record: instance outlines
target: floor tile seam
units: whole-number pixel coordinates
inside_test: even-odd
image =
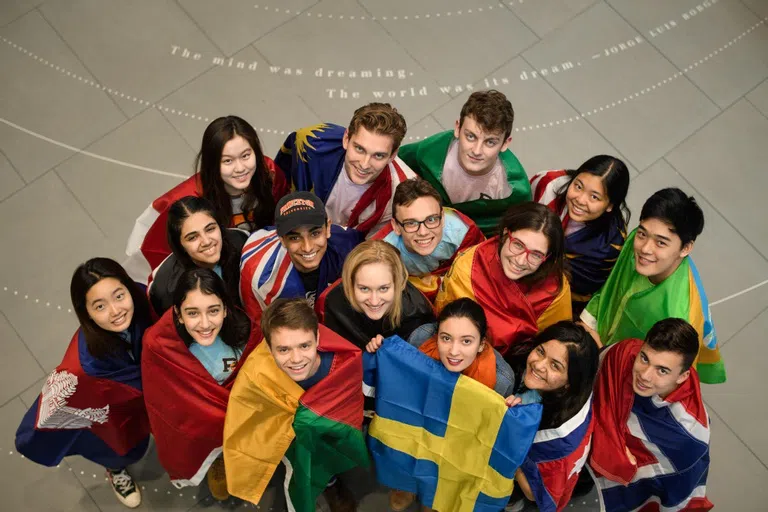
[[[714,414],[726,427],[731,433],[747,450],[764,469],[768,472],[768,466],[752,449],[736,432],[724,418],[718,413],[716,408],[707,402],[707,399],[704,400],[707,410],[710,415]]]
[[[745,95],[745,96],[741,97],[748,102],[756,111],[762,115],[767,119],[768,119],[768,113],[761,112],[763,111]]]
[[[727,49],[753,31],[759,26],[764,24],[768,18],[762,19],[739,35],[733,38],[719,48],[714,50],[707,55],[682,70],[677,72],[649,87],[642,89],[639,92],[631,93],[622,99],[604,105],[590,111],[582,112],[574,107],[578,115],[554,123],[554,125],[565,124],[576,121],[601,112],[632,100],[651,92],[685,75],[690,71]],[[525,131],[548,127],[546,123],[521,128],[515,128],[515,131]],[[553,122],[549,122],[549,127],[553,126]],[[526,60],[529,65],[533,66]]]
[[[95,153],[91,152],[84,148],[79,148],[51,138],[21,126],[6,119],[0,116],[0,123],[8,126],[32,137],[67,150],[73,153],[44,171],[45,174],[64,164],[79,154],[118,165],[150,173],[183,179],[187,179],[189,175],[178,174],[152,168],[116,159]],[[85,147],[91,147],[133,119],[125,121],[120,125],[111,130],[90,143]]]
[[[750,319],[732,335],[722,342],[718,342],[718,346],[721,350],[728,344],[733,340],[743,331],[747,328],[753,323],[762,315],[768,310],[768,306],[766,306]]]
[[[589,111],[579,113],[575,116],[555,121],[546,122],[538,124],[515,128],[515,132],[522,132],[565,124],[579,120],[617,106],[646,94],[671,82],[733,45],[760,25],[764,24],[768,16],[708,55],[684,69],[660,81],[656,84],[629,95],[624,98]],[[188,117],[202,121],[210,122],[209,118],[180,110],[170,108],[159,103],[150,102],[124,93],[87,79],[52,63],[2,36],[0,36],[0,40],[5,42],[19,51],[42,63],[86,84],[115,95],[120,94],[121,98],[125,97],[129,100],[180,116]],[[163,97],[165,99],[215,67],[213,65]],[[265,129],[261,127],[256,131],[278,134],[278,129]],[[421,140],[420,136],[413,137],[409,136],[407,140]],[[285,135],[285,130],[280,130],[279,135]]]
[[[298,18],[298,16],[293,16],[295,17],[291,17],[272,28],[268,30],[263,34],[258,37],[239,50],[235,54],[244,49],[248,46],[251,46],[258,50],[255,46],[257,42],[270,35],[277,30],[294,20]],[[315,2],[305,8],[300,12],[305,12],[321,2],[317,0]]]
[[[509,2],[504,4],[505,9],[509,12],[527,29],[528,29],[535,39],[535,42],[528,46],[525,50],[521,50],[518,55],[525,51],[529,49],[535,44],[537,44],[543,40],[543,36],[541,36],[518,15],[513,9],[514,2]]]
[[[47,374],[46,370],[44,368],[24,339],[4,311],[0,310],[0,315],[10,327],[16,335],[23,345],[29,354],[33,359],[38,366],[43,375],[36,378],[35,381],[36,383],[40,378],[44,378]],[[28,390],[31,385],[35,385],[33,383],[21,392]]]
[[[190,144],[175,124],[166,116],[164,112],[158,111],[159,114],[166,123],[171,129],[179,138],[185,146],[189,148],[196,156],[198,152],[198,149],[190,145]],[[194,165],[195,159],[190,163],[190,167],[193,171],[186,177],[191,177],[196,171]],[[146,111],[148,109],[143,109],[142,113]],[[138,114],[134,118],[138,116]]]
[[[48,174],[53,171],[57,164],[56,164],[41,172],[41,174],[31,180],[23,187],[16,191],[15,191],[5,198],[0,201],[0,205],[1,205],[15,196],[24,191],[39,180]],[[68,156],[61,162],[68,160],[72,156]]]
[[[38,8],[43,2],[39,4],[34,6],[28,10],[12,19],[1,26],[0,25],[0,29],[3,29],[13,24],[23,18],[30,13]]]
[[[179,0],[173,0],[176,5],[184,14],[188,19],[200,32],[209,43],[219,52],[223,55],[225,54],[219,46],[215,42],[211,36],[186,9]]]
[[[58,178],[63,186],[74,200],[80,207],[86,215],[92,222],[96,229],[100,232],[104,239],[110,239],[109,235],[108,235],[81,201],[79,197],[75,193],[63,177],[59,174],[58,169],[54,168],[54,173]]]
[[[587,117],[581,117],[587,124],[590,127],[613,149],[615,155],[617,155],[626,162],[629,162],[637,170],[637,166],[622,153]],[[578,113],[580,112],[562,92],[551,83],[547,77],[541,77],[554,93],[561,98],[573,111]],[[521,54],[520,57],[527,65],[535,69],[535,67],[527,60],[525,56]]]
[[[426,69],[423,63],[412,54],[406,46],[391,33],[389,29],[377,21],[376,23],[387,36],[413,61],[428,78],[437,84],[438,82],[436,78]],[[365,12],[371,13],[370,12],[361,0],[356,0],[357,5]],[[446,95],[452,99],[456,97],[450,93]],[[414,140],[409,138],[408,140]]]
[[[748,245],[768,263],[768,257],[749,240],[744,233],[743,233],[729,220],[725,214],[718,209],[708,197],[704,194],[681,172],[668,160],[665,155],[664,159],[667,164],[685,181],[687,185],[713,209]]]
[[[745,8],[751,12],[756,16],[759,18],[760,18],[764,15],[762,15],[756,11],[748,4],[742,0],[739,0],[739,1]]]
[[[2,155],[3,156],[24,185],[22,188],[26,187],[27,183],[26,181],[17,168],[2,148],[0,148],[0,155]]]
[[[45,4],[41,3],[36,9],[38,13],[43,20],[50,28],[90,76],[97,77],[97,74],[91,70],[80,56],[53,24],[45,15],[41,7]],[[127,119],[131,118],[116,101],[114,97],[110,94],[103,94],[114,104],[118,111]]]
[[[655,42],[653,38],[647,40],[648,42],[656,51],[660,55],[675,69],[682,71],[662,50]],[[700,87],[693,79],[688,76],[688,82],[695,88],[719,110],[723,110],[722,109],[715,100]],[[610,3],[606,2],[606,3],[622,20],[635,30],[639,32],[639,29],[626,18]],[[758,18],[759,21],[762,18]]]

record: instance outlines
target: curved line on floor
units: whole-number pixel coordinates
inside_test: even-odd
[[[17,130],[39,139],[71,151],[80,154],[111,163],[141,171],[159,175],[185,179],[189,177],[184,175],[169,172],[142,166],[104,156],[87,151],[50,138],[14,123],[4,118],[0,117],[0,122]]]

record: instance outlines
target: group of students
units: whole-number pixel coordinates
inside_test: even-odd
[[[520,510],[526,501],[535,501],[541,510],[561,510],[573,495],[591,487],[588,466],[607,510],[706,510],[709,422],[698,384],[724,382],[725,375],[701,278],[689,255],[705,221],[695,200],[674,187],[658,191],[643,204],[638,227],[629,233],[629,172],[622,160],[600,154],[573,170],[544,171],[529,179],[510,147],[514,114],[511,103],[497,90],[473,92],[452,129],[401,148],[407,122],[390,104],[372,103],[358,109],[347,127],[324,123],[291,132],[273,160],[264,155],[254,127],[236,115],[216,119],[205,129],[194,175],[152,203],[136,222],[124,264],[96,257],[77,267],[71,281],[71,299],[80,324],[64,356],[16,432],[17,450],[35,462],[56,466],[67,455],[79,455],[104,466],[117,498],[126,506],[138,507],[142,494],[125,468],[143,456],[152,433],[161,463],[176,486],[197,485],[206,477],[214,498],[259,496],[286,451],[270,452],[308,423],[250,431],[270,421],[272,407],[297,415],[304,401],[333,397],[341,422],[362,437],[378,405],[372,397],[363,399],[362,362],[389,343],[408,343],[452,373],[466,375],[502,395],[508,407],[542,404],[537,440],[579,433],[578,440],[543,458],[565,461],[544,475],[536,469],[534,448],[515,474],[516,489],[505,509]],[[355,498],[332,471],[321,485],[332,512],[355,510]],[[391,489],[390,509],[401,512],[422,496],[409,490]],[[265,400],[272,385],[284,390],[279,402]],[[256,460],[270,460],[267,471],[249,469]]]

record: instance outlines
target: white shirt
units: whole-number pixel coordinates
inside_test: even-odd
[[[461,167],[458,156],[458,140],[454,140],[449,148],[444,165],[441,181],[450,199],[452,204],[482,199],[503,199],[509,197],[512,192],[511,188],[506,178],[506,172],[501,162],[498,158],[491,171],[482,176],[473,176],[469,174]]]
[[[367,184],[359,185],[352,182],[342,164],[342,168],[325,204],[327,214],[332,223],[343,226],[347,226],[352,211],[362,196],[371,186],[372,182]],[[363,219],[367,217],[366,213],[371,214],[374,207],[376,206],[372,205],[370,213],[367,208],[359,217]],[[382,172],[388,172],[387,168]]]
[[[373,182],[362,185],[358,185],[351,181],[343,166],[339,176],[330,193],[325,205],[327,214],[332,223],[342,226],[347,227],[352,211],[364,193],[369,189]],[[391,197],[390,203],[385,209],[379,222],[370,232],[368,236],[372,236],[391,220]],[[376,205],[374,201],[360,213],[359,221],[364,221],[375,213]],[[381,172],[392,172],[388,166]],[[405,174],[409,177],[415,176],[409,168],[410,175]]]

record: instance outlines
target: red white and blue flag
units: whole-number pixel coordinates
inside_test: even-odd
[[[614,512],[650,512],[707,511],[714,506],[706,497],[706,482],[710,460],[709,449],[710,423],[701,395],[698,375],[693,367],[688,379],[664,399],[658,396],[642,397],[632,391],[632,364],[642,345],[642,340],[630,339],[616,344],[606,352],[595,388],[593,448],[589,462],[599,490],[602,509]],[[631,463],[625,453],[627,447],[636,460],[636,465]]]
[[[589,454],[593,429],[592,398],[590,397],[578,413],[557,428],[538,430],[531,448],[521,468],[529,483],[540,512],[554,512],[562,510],[568,503],[581,471],[585,464]]]

